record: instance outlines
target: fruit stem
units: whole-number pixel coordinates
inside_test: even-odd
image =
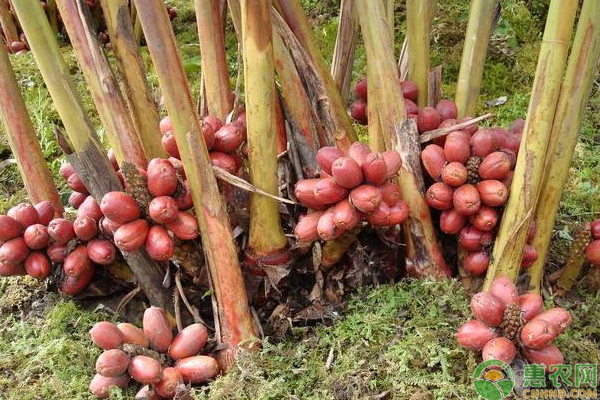
[[[128,11],[127,0],[101,0],[102,7],[111,43],[113,47],[118,69],[123,79],[125,93],[131,116],[145,153],[148,159],[159,158],[166,158],[167,154],[161,144],[161,134],[159,130],[159,124],[160,120],[158,110],[149,84],[146,75],[146,69],[139,51],[138,43],[135,39],[133,22]]]
[[[533,245],[540,255],[531,268],[527,271],[530,275],[530,291],[539,292],[543,270],[546,260],[556,217],[563,190],[569,174],[569,167],[572,161],[581,128],[585,106],[589,98],[600,50],[600,2],[587,0],[583,3],[565,77],[561,89],[555,116],[553,121],[551,137],[547,152],[541,189],[542,195],[536,208],[535,218],[537,233],[533,241]]]
[[[518,275],[524,247],[539,196],[543,178],[546,153],[549,142],[563,75],[578,2],[567,0],[552,0],[550,4],[528,111],[510,193],[495,243],[491,260],[484,285],[484,291],[489,289],[495,277],[503,274],[515,282]]]
[[[458,112],[458,117],[471,116],[475,115],[477,108],[478,100],[484,68],[488,45],[495,21],[499,17],[500,11],[500,3],[496,0],[472,0],[468,24],[466,33],[456,90],[455,100]]]
[[[16,41],[20,41],[19,35],[15,21],[8,8],[7,0],[0,0],[0,26],[5,37],[7,46]]]
[[[407,47],[409,55],[408,60],[408,78],[416,83],[418,87],[418,106],[423,107],[427,106],[429,85],[430,59],[430,38],[429,9],[430,5],[428,1],[420,0],[407,0],[406,4],[407,22]]]
[[[210,160],[197,113],[166,9],[162,0],[135,0],[139,16],[150,53],[172,122],[176,139],[181,144],[180,149],[181,159],[185,168],[202,236],[203,244],[212,285],[212,292],[216,305],[213,309],[216,323],[219,327],[218,341],[226,347],[220,354],[221,366],[225,368],[233,361],[239,345],[252,339],[257,334],[249,308],[244,282],[225,204],[219,192],[216,179],[211,167]]]
[[[63,206],[46,163],[33,126],[19,88],[7,53],[4,47],[0,45],[0,117],[7,133],[9,144],[15,158],[26,190],[31,201],[35,203],[46,200],[51,201],[56,209],[56,215],[62,216]]]
[[[57,4],[80,67],[86,80],[101,121],[107,133],[108,139],[119,164],[125,161],[143,169],[147,168],[147,160],[140,141],[128,111],[117,81],[110,68],[109,62],[92,33],[94,29],[90,26],[91,16],[83,0],[57,0]]]
[[[376,116],[382,129],[382,136],[387,149],[396,150],[401,156],[403,164],[398,176],[398,184],[410,211],[409,217],[403,228],[406,244],[407,270],[412,276],[442,278],[452,274],[444,259],[435,234],[429,208],[423,197],[424,183],[419,157],[420,147],[416,125],[412,120],[406,121],[406,112],[400,86],[392,83],[397,82],[397,67],[394,57],[389,51],[392,46],[392,39],[389,33],[380,23],[384,14],[383,5],[369,0],[357,0],[357,7],[368,58],[373,60],[373,68],[368,69],[372,74],[368,76],[369,86],[373,86],[373,97],[369,99],[370,107],[377,112]]]
[[[58,16],[58,10],[56,2],[56,0],[46,0],[46,11],[48,16],[49,22],[53,31],[53,32],[58,33],[59,31]]]
[[[195,7],[201,54],[202,72],[204,79],[204,86],[206,93],[206,100],[209,114],[216,116],[224,122],[233,105],[231,94],[230,79],[228,72],[224,37],[223,20],[220,10],[220,0],[195,0]]]
[[[331,74],[336,85],[341,95],[341,98],[345,105],[348,100],[356,47],[359,31],[359,24],[354,0],[341,0],[339,16],[339,21],[335,45],[332,59]]]

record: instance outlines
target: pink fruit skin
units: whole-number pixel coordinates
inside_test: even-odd
[[[116,377],[126,372],[130,361],[129,355],[120,349],[113,349],[103,352],[97,359],[95,366],[97,373],[106,377]]]
[[[128,370],[130,375],[133,379],[142,384],[156,384],[163,378],[163,371],[159,362],[151,357],[138,355],[132,358]]]
[[[489,341],[498,336],[496,332],[479,320],[470,320],[458,328],[457,339],[461,346],[474,351],[481,351]]]
[[[213,378],[217,375],[219,368],[217,361],[212,357],[200,355],[179,360],[175,363],[175,367],[181,374],[185,382],[189,382],[193,384],[197,383],[201,383]]]
[[[197,355],[204,346],[208,340],[208,332],[205,326],[196,322],[195,324],[190,325],[177,334],[172,343],[169,349],[169,355],[175,360],[191,357]]]
[[[514,283],[510,279],[505,276],[498,276],[493,281],[489,291],[495,295],[499,298],[506,304],[517,304],[519,296],[518,295],[518,291]]]
[[[99,347],[105,350],[109,350],[118,348],[123,342],[123,338],[121,333],[117,327],[113,324],[107,321],[103,321],[95,324],[93,328],[90,331],[90,335],[93,342]]]
[[[517,350],[514,344],[509,340],[503,337],[499,337],[491,340],[486,344],[482,350],[482,355],[483,361],[487,361],[493,359],[495,359],[503,361],[510,365],[516,356]]]
[[[168,367],[163,370],[163,378],[161,381],[154,385],[155,391],[161,396],[165,398],[171,398],[176,395],[178,386],[184,384],[183,378],[181,374],[177,369],[172,367]]]
[[[552,344],[558,333],[553,325],[543,320],[534,318],[534,319],[526,324],[522,329],[520,335],[521,342],[527,347],[533,349],[541,349]]]
[[[488,292],[479,292],[472,297],[471,302],[471,309],[474,316],[479,320],[490,326],[495,327],[499,326],[502,322],[505,309],[505,304],[494,295]]]
[[[126,387],[130,379],[130,377],[126,374],[121,375],[117,377],[111,378],[105,377],[99,374],[96,374],[90,383],[89,389],[94,396],[98,398],[108,398],[110,393],[110,387],[114,386],[122,389]]]
[[[560,334],[564,333],[572,323],[572,319],[571,315],[568,311],[560,307],[556,307],[551,309],[544,311],[534,317],[532,320],[542,320],[547,322],[552,325],[555,330]]]
[[[148,338],[144,334],[143,330],[130,323],[119,323],[117,326],[122,335],[124,343],[136,344],[137,345],[145,348],[149,347],[149,342]]]
[[[539,294],[533,293],[526,293],[521,295],[518,300],[522,315],[525,321],[529,321],[537,315],[543,311],[544,303],[542,298]]]
[[[541,349],[537,349],[524,348],[523,353],[530,363],[535,364],[541,364],[545,365],[546,372],[550,372],[551,370],[550,366],[562,364],[564,363],[564,357],[559,349],[555,345],[551,345]]]
[[[173,339],[173,334],[167,317],[165,313],[161,308],[155,307],[151,307],[145,310],[143,318],[143,329],[144,333],[149,340],[152,348],[160,352],[166,352],[168,349]]]

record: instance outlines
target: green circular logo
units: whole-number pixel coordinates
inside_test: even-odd
[[[500,360],[493,359],[484,362],[479,365],[473,374],[474,386],[478,394],[487,400],[502,400],[510,394],[515,385],[515,377],[512,368],[506,363]]]

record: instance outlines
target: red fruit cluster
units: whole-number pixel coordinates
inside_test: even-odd
[[[295,235],[299,242],[311,242],[320,239],[331,240],[356,227],[364,218],[372,225],[378,227],[391,226],[402,223],[408,216],[408,206],[401,198],[399,187],[390,181],[398,172],[402,163],[400,155],[394,151],[387,151],[383,153],[373,153],[364,143],[356,142],[350,146],[346,155],[337,147],[322,147],[317,154],[317,160],[321,168],[321,178],[301,180],[295,185],[295,196],[304,205],[314,211],[301,217],[295,229]]]
[[[403,94],[405,106],[408,118],[415,118],[420,133],[433,130],[438,128],[442,122],[451,119],[453,122],[457,116],[457,108],[454,102],[450,100],[441,100],[436,107],[429,107],[419,108],[416,103],[418,96],[418,86],[412,81],[406,80],[399,83]],[[367,81],[364,76],[356,84],[353,90],[354,100],[349,109],[350,116],[360,124],[363,125],[368,125],[367,98]]]
[[[463,260],[463,268],[472,275],[481,275],[485,273],[490,261],[489,248],[493,243],[500,220],[502,208],[506,203],[518,152],[523,124],[523,120],[516,120],[507,131],[501,128],[479,128],[475,125],[451,133],[424,148],[421,154],[423,166],[434,182],[426,191],[426,200],[430,207],[440,211],[440,229],[447,234],[459,234],[459,246],[468,253]],[[522,267],[530,267],[537,258],[537,253],[528,243],[523,254]],[[439,126],[452,126],[458,122],[453,119],[447,119]],[[533,238],[533,232],[527,240],[529,244]]]
[[[236,174],[242,166],[242,158],[240,154],[240,147],[247,140],[247,135],[245,113],[241,112],[235,121],[224,124],[216,117],[209,115],[202,122],[202,132],[209,154],[212,164],[221,168],[232,174]],[[163,135],[162,140],[162,145],[165,150],[170,156],[170,160],[177,160],[181,165],[178,146],[173,131],[171,119],[168,115],[160,121],[160,130]]]
[[[593,240],[586,248],[586,257],[591,264],[596,266],[600,266],[600,218],[591,223],[591,235]]]
[[[204,325],[196,323],[186,327],[174,336],[166,314],[161,308],[151,307],[145,311],[143,319],[143,330],[129,323],[114,324],[104,321],[97,323],[90,331],[92,341],[105,351],[96,359],[96,374],[90,382],[89,388],[93,395],[99,398],[109,398],[110,387],[126,388],[131,378],[143,386],[135,397],[151,399],[173,398],[184,384],[199,384],[215,377],[219,371],[218,363],[212,356],[200,355],[209,338],[207,329]],[[155,353],[139,349],[150,349],[169,356],[158,359],[150,356]],[[148,355],[138,355],[143,352]],[[168,365],[163,362],[169,360]]]
[[[501,276],[494,280],[489,292],[480,292],[474,295],[471,300],[471,309],[475,319],[469,321],[458,328],[457,339],[461,346],[474,351],[481,352],[483,360],[497,359],[510,364],[514,359],[519,349],[526,358],[532,363],[545,365],[548,372],[550,365],[561,364],[564,360],[561,352],[553,343],[558,336],[566,331],[572,322],[571,315],[565,309],[558,307],[543,311],[543,300],[539,294],[527,293],[520,296],[514,283],[505,277]],[[515,338],[507,337],[503,331],[503,325],[507,323],[507,316],[509,307],[517,307],[520,313],[519,318],[521,325]]]

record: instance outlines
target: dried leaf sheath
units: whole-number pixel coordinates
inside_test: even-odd
[[[341,0],[339,20],[336,41],[333,54],[331,69],[331,74],[336,85],[341,94],[342,101],[346,102],[348,98],[352,76],[352,69],[354,62],[355,52],[359,31],[359,26],[358,17],[356,10],[355,0]]]
[[[58,215],[62,215],[63,207],[46,163],[33,126],[20,91],[7,53],[0,44],[0,117],[7,133],[10,146],[17,163],[26,190],[32,202],[36,203],[44,200],[48,200],[54,203]]]

